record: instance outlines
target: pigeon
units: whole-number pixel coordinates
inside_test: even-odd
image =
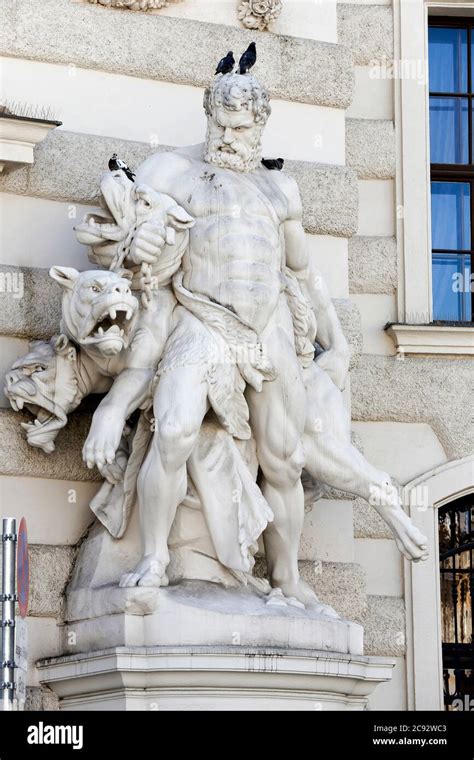
[[[266,169],[272,170],[276,170],[281,171],[283,167],[284,163],[284,158],[269,159],[261,158],[261,162]]]
[[[246,51],[244,52],[239,61],[239,72],[241,75],[247,73],[254,65],[257,59],[256,46],[255,42],[251,42]]]
[[[225,74],[229,73],[233,70],[235,63],[233,52],[229,51],[226,56],[221,59],[218,64],[214,75],[221,74]]]
[[[118,157],[115,152],[110,159],[108,163],[108,167],[110,171],[122,170],[129,180],[133,182],[135,181],[135,173]]]

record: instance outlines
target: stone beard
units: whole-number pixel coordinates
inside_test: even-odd
[[[261,163],[261,138],[264,127],[271,111],[268,94],[259,82],[250,74],[243,75],[231,73],[218,77],[204,93],[204,107],[207,117],[207,129],[204,160],[220,167],[242,172],[253,172]]]

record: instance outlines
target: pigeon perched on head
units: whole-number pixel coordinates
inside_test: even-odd
[[[256,46],[256,42],[251,42],[246,51],[242,55],[239,61],[239,74],[246,74],[254,65],[257,59]]]
[[[214,75],[221,74],[225,74],[229,73],[233,70],[235,63],[233,52],[229,51],[226,56],[221,59],[218,64]]]
[[[110,171],[122,170],[129,180],[133,182],[135,181],[135,173],[128,167],[126,163],[119,158],[115,152],[110,159],[108,163],[108,167]]]
[[[283,167],[284,163],[284,158],[269,159],[261,158],[261,162],[266,169],[272,170],[276,170],[281,171]]]

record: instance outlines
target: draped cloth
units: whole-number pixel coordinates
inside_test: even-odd
[[[187,464],[187,469],[201,506],[217,559],[227,568],[238,573],[250,572],[254,563],[253,556],[257,547],[257,541],[269,522],[273,521],[273,515],[235,441],[216,421],[210,420],[203,423],[194,449]],[[114,538],[120,539],[126,531],[136,497],[136,485],[138,474],[153,434],[146,413],[142,412],[130,443],[130,453],[123,481],[114,485],[104,482],[89,506],[95,515]]]
[[[254,331],[229,310],[202,296],[195,296],[182,286],[182,272],[174,276],[173,285],[182,313],[177,326],[168,341],[156,377],[156,384],[162,374],[190,364],[202,366],[208,387],[208,397],[215,417],[204,421],[187,465],[188,474],[198,496],[217,558],[224,566],[237,573],[251,572],[257,540],[274,517],[234,439],[248,440],[251,436],[248,420],[248,409],[244,395],[246,378],[271,381],[275,376],[273,368],[258,350],[239,354],[241,361],[229,351],[229,343],[239,346],[258,346],[258,338]],[[129,451],[123,481],[115,485],[105,482],[91,503],[91,509],[114,538],[121,538],[126,531],[135,499],[137,478],[153,435],[148,412],[142,411],[137,425],[126,445]]]

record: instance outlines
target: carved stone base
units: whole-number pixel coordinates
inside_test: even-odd
[[[130,646],[136,647],[165,646],[177,647],[200,646],[226,647],[234,645],[245,647],[276,647],[327,651],[358,655],[363,653],[363,628],[356,623],[322,615],[312,606],[302,609],[286,603],[283,598],[272,598],[249,587],[227,589],[217,584],[204,581],[184,581],[177,585],[164,588],[123,588],[111,586],[91,590],[85,589],[77,590],[74,595],[75,620],[70,618],[63,630],[65,634],[64,651],[68,653],[87,652],[113,647]]]
[[[368,697],[379,683],[390,680],[393,661],[385,658],[368,657],[308,650],[248,647],[164,647],[138,648],[122,647],[46,660],[39,664],[39,680],[50,687],[60,699],[60,710],[253,710],[363,710],[367,708]]]

